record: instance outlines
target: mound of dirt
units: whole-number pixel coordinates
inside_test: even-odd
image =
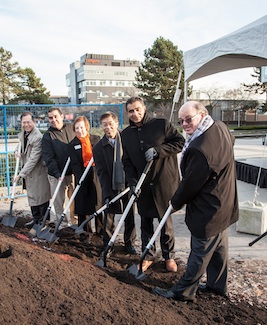
[[[60,239],[53,243],[30,237],[29,230],[22,227],[27,220],[20,215],[14,228],[0,226],[1,237],[0,242],[1,253],[12,246],[12,253],[10,257],[0,259],[0,285],[1,289],[0,314],[0,324],[7,324],[113,324],[222,324],[267,324],[266,296],[264,291],[267,283],[258,283],[266,280],[267,272],[266,262],[262,261],[254,262],[253,266],[249,268],[249,263],[244,262],[231,261],[230,272],[230,299],[223,298],[212,294],[200,294],[196,303],[185,303],[165,299],[152,294],[152,288],[156,286],[168,288],[179,279],[185,268],[184,261],[178,260],[178,272],[174,274],[165,272],[163,260],[157,260],[147,272],[148,276],[144,281],[139,281],[127,271],[128,266],[138,263],[140,256],[133,256],[127,255],[119,241],[115,243],[115,251],[107,260],[107,267],[101,268],[95,266],[102,248],[102,239],[91,233],[89,242],[85,243],[81,241],[79,236],[71,229],[64,229],[60,231]],[[255,276],[253,284],[248,279],[253,271]],[[249,284],[250,295],[246,286],[246,280]]]

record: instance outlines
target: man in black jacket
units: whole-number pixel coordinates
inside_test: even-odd
[[[169,123],[166,119],[154,118],[149,117],[146,111],[146,107],[143,101],[140,97],[132,97],[127,100],[126,105],[126,110],[130,123],[128,127],[122,131],[123,153],[123,162],[127,180],[133,191],[148,161],[154,160],[151,168],[142,186],[137,202],[139,214],[141,215],[141,228],[142,250],[144,250],[154,233],[153,224],[153,218],[162,218],[168,207],[170,200],[178,186],[179,178],[177,155],[182,150],[184,143],[184,139],[177,129]],[[160,241],[163,259],[165,260],[167,270],[173,272],[177,272],[177,266],[174,260],[174,249],[175,241],[172,220],[170,215],[161,231]],[[144,272],[153,262],[156,251],[155,243],[148,252],[147,257],[142,266]]]
[[[228,239],[227,228],[238,219],[238,202],[236,184],[236,175],[233,146],[234,138],[224,123],[220,121],[213,121],[207,110],[200,102],[190,101],[183,105],[179,111],[180,123],[188,136],[181,156],[181,172],[183,177],[177,190],[171,200],[172,205],[174,210],[179,210],[186,204],[186,223],[191,233],[191,249],[185,273],[180,279],[169,291],[156,287],[154,293],[169,298],[185,301],[194,301],[197,290],[214,293],[223,296],[227,294]],[[198,285],[205,271],[207,275],[206,285]]]
[[[69,156],[68,149],[68,145],[73,139],[75,135],[72,124],[64,124],[63,121],[64,116],[59,108],[52,107],[48,112],[48,118],[51,126],[49,128],[44,134],[42,140],[42,156],[48,169],[48,177],[51,189],[51,193],[53,194],[56,188],[59,179]],[[58,192],[54,205],[56,216],[56,220],[52,220],[52,216],[50,216],[50,225],[58,221],[64,209],[65,195],[67,191],[69,199],[73,191],[74,183],[71,168],[69,168]],[[74,207],[72,203],[70,210],[70,216],[67,215],[67,222],[63,221],[61,227],[71,225],[74,220]]]
[[[119,124],[118,117],[112,112],[106,112],[100,116],[100,122],[105,134],[101,140],[93,147],[93,155],[96,167],[96,169],[102,189],[102,196],[103,204],[109,204],[109,201],[114,198],[117,194],[125,189],[125,177],[121,159],[122,155],[122,148],[120,134],[118,130]],[[106,210],[105,217],[103,237],[104,249],[105,249],[114,231],[114,218],[116,213],[122,213],[121,201],[117,201]],[[131,209],[128,214],[125,220],[124,237],[125,248],[128,253],[133,255],[137,254],[136,250],[134,246],[134,241],[136,237],[136,233],[133,209]],[[122,202],[125,208],[129,197],[126,195],[122,198]]]

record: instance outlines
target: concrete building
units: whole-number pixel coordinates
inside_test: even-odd
[[[139,66],[139,61],[131,60],[115,60],[113,55],[97,54],[84,54],[80,59],[80,61],[73,62],[70,66],[70,71],[66,76],[66,81],[68,89],[68,96],[70,104],[96,103],[100,104],[119,103],[124,101],[128,98],[137,94],[137,90],[134,86],[136,72]]]

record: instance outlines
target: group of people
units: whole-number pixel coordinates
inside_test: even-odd
[[[74,214],[78,215],[78,226],[101,205],[106,204],[107,208],[104,214],[95,218],[96,232],[103,236],[103,250],[107,246],[114,231],[114,222],[115,214],[122,213],[131,195],[135,195],[138,211],[141,221],[141,232],[142,252],[146,247],[154,233],[153,219],[160,220],[171,204],[173,213],[186,205],[186,223],[191,233],[191,249],[185,273],[177,283],[169,290],[156,287],[153,292],[167,298],[185,301],[194,301],[198,291],[209,291],[222,295],[227,295],[228,237],[227,228],[238,219],[238,206],[233,148],[234,139],[225,124],[212,119],[207,110],[201,103],[193,101],[186,102],[179,110],[179,122],[187,136],[186,141],[175,126],[163,118],[149,117],[144,101],[139,97],[131,97],[126,101],[125,108],[130,125],[120,132],[118,117],[112,112],[106,112],[99,118],[104,134],[102,138],[90,134],[90,125],[85,116],[78,116],[72,124],[64,124],[61,109],[53,107],[48,111],[50,126],[43,136],[36,127],[31,112],[24,112],[21,116],[22,132],[18,135],[22,145],[20,153],[16,152],[22,159],[22,168],[17,177],[22,177],[26,187],[33,218],[26,226],[31,227],[42,220],[48,206],[50,197],[54,192],[69,156],[71,162],[54,204],[55,210],[54,220],[50,216],[50,224],[57,222],[62,214],[66,191],[70,197],[89,163],[93,162],[74,200],[74,208],[61,227],[67,226],[73,223]],[[167,272],[177,272],[174,249],[175,239],[171,214],[160,231],[160,245]],[[127,253],[136,255],[137,251],[134,245],[136,234],[134,211],[132,207],[125,220],[124,235],[124,242]],[[143,272],[152,265],[155,258],[156,248],[155,243],[150,249],[142,265]],[[136,186],[147,164],[153,161],[140,190],[136,193]],[[129,194],[111,205],[111,200],[126,187],[130,187]],[[207,282],[205,286],[200,284],[201,277],[207,272]],[[178,165],[177,153],[181,153],[181,180]]]

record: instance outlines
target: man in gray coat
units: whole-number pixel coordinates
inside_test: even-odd
[[[127,181],[132,188],[136,185],[148,161],[154,160],[151,168],[142,186],[140,194],[137,201],[138,211],[141,216],[141,228],[142,250],[143,251],[154,233],[153,222],[154,218],[160,219],[164,214],[169,205],[169,201],[177,188],[179,183],[179,176],[177,158],[177,154],[182,150],[184,143],[184,139],[177,129],[169,122],[165,119],[161,118],[152,118],[147,114],[145,105],[143,101],[140,97],[130,97],[126,103],[126,110],[130,125],[122,131],[123,155],[123,162]],[[172,272],[176,272],[177,266],[174,258],[175,254],[174,249],[175,241],[172,220],[170,215],[161,231],[160,241],[163,260],[164,258],[167,271]],[[149,251],[142,265],[142,270],[145,271],[153,262],[156,251],[155,243]]]
[[[19,140],[21,143],[21,152],[15,151],[15,155],[21,158],[22,164],[22,168],[14,181],[18,182],[21,177],[22,177],[27,191],[28,201],[32,212],[33,220],[25,224],[25,226],[31,228],[36,223],[40,222],[45,214],[48,207],[51,196],[50,191],[50,187],[47,176],[47,169],[42,160],[42,150],[41,146],[42,136],[41,132],[36,128],[32,113],[27,111],[21,114],[21,124],[23,131],[18,134]]]
[[[188,259],[186,271],[179,281],[168,291],[158,287],[154,288],[155,293],[164,297],[184,301],[195,301],[197,290],[225,296],[227,292],[228,255],[228,234],[227,229],[230,225],[238,220],[238,205],[235,164],[233,147],[234,143],[234,138],[224,123],[220,121],[214,121],[204,106],[200,102],[190,101],[182,106],[179,111],[180,123],[188,136],[181,157],[181,167],[182,179],[177,190],[171,200],[172,205],[174,210],[179,210],[186,204],[186,214],[185,221],[191,233],[191,251]],[[208,274],[206,285],[199,284],[204,273]]]

